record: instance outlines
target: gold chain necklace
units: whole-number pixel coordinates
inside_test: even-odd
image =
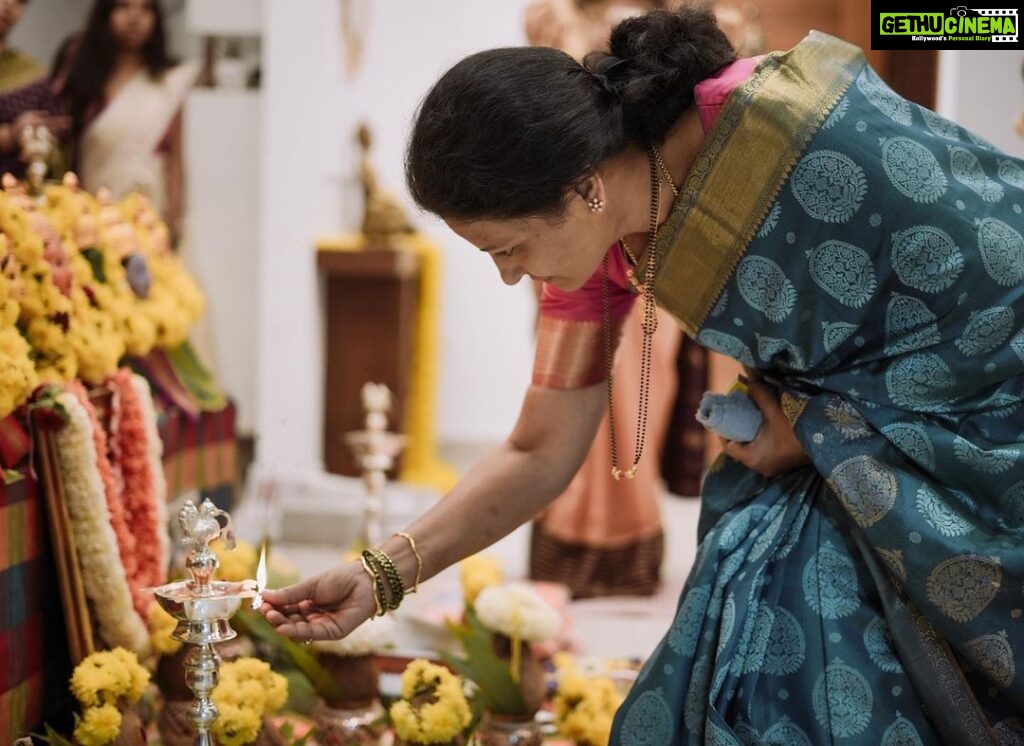
[[[679,196],[679,191],[672,177],[663,160],[659,149],[655,146],[653,146],[653,150],[656,163],[658,167],[668,184],[675,198]]]
[[[665,164],[659,149],[655,146],[653,149],[655,162],[662,175],[669,186],[675,198],[679,196],[679,190],[676,185],[672,176]],[[620,243],[630,263],[635,267],[639,264],[639,259],[632,251],[624,237],[620,239]],[[636,288],[639,289],[639,283]]]
[[[603,324],[606,372],[606,388],[608,403],[612,472],[614,480],[635,478],[645,443],[651,372],[652,339],[657,327],[657,317],[653,291],[654,279],[660,259],[656,245],[656,237],[660,212],[661,180],[659,170],[665,175],[674,194],[679,194],[663,162],[657,146],[652,146],[648,153],[651,188],[651,198],[647,249],[648,257],[643,274],[643,281],[640,287],[643,303],[641,323],[642,339],[640,391],[637,418],[637,441],[632,465],[623,471],[618,464],[618,454],[612,396],[613,382],[613,350],[609,295],[609,257],[605,255],[602,265]],[[623,240],[619,241],[635,265],[636,259]]]

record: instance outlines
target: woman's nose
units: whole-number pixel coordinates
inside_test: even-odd
[[[523,270],[517,262],[513,261],[496,259],[495,262],[502,280],[506,284],[511,286],[517,284],[525,274]]]

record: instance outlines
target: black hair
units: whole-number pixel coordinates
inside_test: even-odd
[[[110,17],[120,0],[95,0],[85,29],[82,33],[78,50],[71,65],[64,89],[73,123],[72,131],[75,136],[82,134],[94,106],[103,101],[105,87],[116,62],[117,46],[110,29]],[[156,80],[176,62],[168,53],[163,14],[159,0],[149,0],[154,16],[154,24],[152,32],[141,51],[144,64],[149,75]]]
[[[709,10],[686,6],[674,12],[659,10],[621,22],[611,33],[610,54],[591,53],[582,66],[566,53],[543,47],[499,48],[471,55],[450,68],[427,94],[417,114],[406,156],[406,177],[411,194],[420,207],[445,217],[501,219],[561,215],[568,189],[602,163],[632,145],[644,148],[663,142],[671,126],[694,101],[694,86],[737,58],[735,52]]]
[[[68,71],[75,58],[81,39],[81,34],[74,33],[67,36],[61,43],[54,54],[50,64],[49,77],[51,81],[61,79]]]

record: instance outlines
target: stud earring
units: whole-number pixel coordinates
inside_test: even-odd
[[[604,200],[597,197],[594,197],[587,203],[590,210],[595,213],[600,212],[603,210],[606,204]]]

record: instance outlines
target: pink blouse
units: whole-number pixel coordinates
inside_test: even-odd
[[[599,268],[584,285],[576,291],[563,291],[546,283],[542,288],[533,379],[535,385],[553,388],[583,388],[605,380],[603,324],[603,270]],[[693,90],[704,133],[710,131],[723,105],[737,86],[749,78],[762,57],[740,59],[723,68],[714,76],[698,83]],[[631,267],[617,242],[608,249],[609,269],[609,308],[613,334],[617,336],[637,297],[629,278]]]

